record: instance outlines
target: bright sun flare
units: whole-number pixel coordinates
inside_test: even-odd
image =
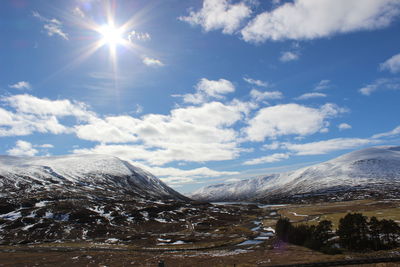
[[[123,36],[122,38],[123,33],[121,29],[120,28],[116,28],[114,25],[110,24],[102,26],[98,29],[99,32],[102,36],[101,42],[104,44],[107,44],[111,46],[114,46],[118,44],[122,44],[123,42]]]

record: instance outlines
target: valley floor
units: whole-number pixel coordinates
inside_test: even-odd
[[[173,243],[167,239],[173,240],[177,239],[177,234],[163,234],[161,239],[153,234],[147,238],[155,241],[139,244],[118,242],[114,243],[99,242],[95,240],[28,244],[0,245],[0,266],[157,266],[160,261],[164,262],[166,267],[193,266],[267,266],[341,260],[373,258],[400,257],[400,248],[394,250],[365,253],[357,253],[347,252],[337,255],[328,255],[302,247],[278,242],[266,229],[274,226],[279,216],[289,217],[293,222],[314,224],[323,219],[331,219],[337,226],[337,220],[344,214],[348,212],[360,212],[366,215],[400,221],[400,200],[359,200],[355,201],[293,205],[269,206],[251,210],[248,206],[238,207],[244,215],[236,219],[236,224],[206,227],[199,230],[195,229],[185,238],[191,242]],[[399,263],[380,263],[362,266],[399,266]],[[259,236],[262,242],[254,242]],[[239,246],[244,241],[251,241]],[[248,213],[244,214],[247,209]]]
[[[376,252],[367,254],[361,253],[355,254],[327,255],[302,247],[286,244],[281,244],[281,246],[273,248],[262,246],[255,248],[246,249],[230,248],[195,251],[144,252],[109,250],[102,250],[96,251],[76,248],[72,251],[62,251],[37,248],[16,247],[12,249],[3,249],[0,253],[0,266],[114,266],[157,266],[160,261],[164,262],[166,267],[172,266],[176,267],[185,266],[203,266],[207,267],[216,266],[270,266],[284,264],[294,264],[316,262],[381,257],[391,257],[400,256],[400,249],[395,250]],[[399,266],[399,263],[380,263],[378,264],[370,264],[362,266]]]

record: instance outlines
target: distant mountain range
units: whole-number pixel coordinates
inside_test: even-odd
[[[332,160],[294,171],[263,176],[244,180],[237,182],[212,185],[201,188],[188,196],[194,199],[205,201],[254,201],[272,203],[297,202],[302,201],[362,199],[372,197],[381,198],[400,197],[400,146],[373,147],[348,153]]]

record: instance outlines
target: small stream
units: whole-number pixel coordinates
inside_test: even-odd
[[[256,238],[246,240],[241,243],[237,244],[237,246],[253,245],[257,245],[269,239],[275,235],[275,231],[274,229],[270,227],[266,227],[266,228],[262,226],[262,222],[260,221],[254,221],[252,222],[256,225],[255,227],[251,229],[251,231],[258,232],[258,236],[254,237]]]

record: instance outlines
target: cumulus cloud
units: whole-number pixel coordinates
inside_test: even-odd
[[[7,97],[3,98],[3,102],[5,102],[10,106],[20,113],[39,115],[44,116],[48,115],[61,116],[74,116],[81,120],[86,121],[95,116],[93,112],[88,111],[88,106],[81,102],[66,100],[52,100],[45,98],[38,98],[34,96],[26,94],[20,95],[14,95]]]
[[[352,126],[346,123],[342,123],[338,125],[339,130],[345,130],[353,128],[352,127]]]
[[[299,59],[299,55],[301,55],[297,52],[291,51],[285,51],[287,52],[283,52],[280,58],[281,63],[282,62],[285,62],[294,61]]]
[[[370,95],[374,92],[378,91],[379,90],[400,90],[400,80],[399,78],[395,78],[391,79],[381,78],[383,79],[378,79],[376,80],[372,83],[367,85],[359,90],[359,92],[363,95],[369,96]]]
[[[262,92],[258,90],[254,89],[250,92],[250,97],[256,101],[261,101],[271,99],[282,99],[283,97],[283,96],[282,92],[278,91],[266,91]]]
[[[7,150],[7,154],[13,156],[33,156],[37,154],[38,152],[38,150],[34,149],[31,143],[22,140],[18,140],[15,145],[16,146],[11,149]]]
[[[236,4],[232,4],[230,0],[204,0],[202,8],[198,11],[190,11],[189,16],[183,16],[179,17],[179,20],[190,23],[192,25],[199,25],[206,31],[222,29],[223,33],[227,34],[231,34],[235,32],[241,25],[244,20],[250,16],[251,10],[249,6],[247,6],[245,2],[241,2]]]
[[[235,86],[229,81],[224,79],[214,80],[209,80],[205,78],[202,78],[195,87],[196,91],[194,94],[176,95],[174,96],[179,96],[183,97],[184,102],[189,103],[196,104],[200,104],[205,102],[212,98],[219,99],[224,98],[224,95],[235,91]]]
[[[256,80],[251,78],[248,78],[244,77],[243,80],[248,83],[254,85],[261,87],[269,87],[269,84],[266,82],[260,80]]]
[[[296,98],[298,100],[307,100],[313,98],[322,98],[327,97],[327,95],[323,93],[314,92],[312,93],[306,93]]]
[[[152,67],[160,67],[164,66],[164,63],[158,59],[152,58],[145,56],[144,58],[143,56],[142,62],[146,65]]]
[[[310,135],[325,129],[329,125],[327,121],[328,118],[333,117],[341,113],[345,112],[345,110],[333,104],[326,104],[317,109],[295,104],[284,104],[260,109],[255,116],[248,123],[248,127],[243,130],[249,141],[262,141],[268,138],[274,139],[279,136],[288,135],[294,135],[303,136]]]
[[[290,154],[288,153],[274,153],[274,154],[246,161],[242,164],[247,165],[255,165],[265,163],[271,163],[281,161],[290,157]]]
[[[11,88],[12,88],[20,90],[26,89],[29,90],[31,89],[31,86],[29,82],[23,81],[21,81],[16,83],[8,86]]]
[[[64,133],[69,133],[73,130],[60,123],[59,119],[68,116],[75,117],[77,121],[88,121],[94,118],[95,114],[92,112],[88,111],[87,106],[80,102],[72,102],[68,100],[56,100],[42,99],[29,95],[26,94],[22,95],[16,95],[4,97],[2,99],[2,103],[7,109],[0,107],[0,136],[21,136],[31,134],[35,132],[59,134]]]
[[[296,0],[293,2],[288,2],[279,6],[271,11],[267,11],[257,15],[241,32],[242,36],[245,41],[258,43],[268,40],[278,41],[281,40],[308,40],[317,38],[328,37],[336,34],[345,33],[363,30],[372,30],[386,27],[400,14],[400,4],[398,0]]]
[[[400,72],[400,53],[393,56],[384,62],[380,64],[380,70],[387,70],[391,72],[392,73],[396,73]]]
[[[44,22],[43,28],[44,28],[49,36],[57,35],[61,37],[66,40],[69,40],[68,34],[63,31],[63,24],[58,20],[54,18],[53,19],[49,19],[43,16],[36,11],[34,11],[33,10],[32,15],[37,18],[41,21]]]
[[[91,149],[75,150],[76,153],[102,153],[123,156],[131,160],[142,160],[151,165],[162,165],[169,162],[178,161],[186,161],[197,162],[234,159],[244,150],[238,147],[237,139],[238,135],[232,127],[235,123],[242,120],[248,111],[248,107],[241,102],[236,101],[229,104],[224,104],[220,102],[214,102],[206,103],[200,106],[192,106],[173,109],[169,115],[153,114],[148,114],[140,118],[134,118],[130,116],[119,116],[100,118],[91,121],[91,123],[76,126],[76,133],[79,138],[104,143]],[[137,144],[124,144],[113,145],[109,143],[127,143],[137,142]]]

